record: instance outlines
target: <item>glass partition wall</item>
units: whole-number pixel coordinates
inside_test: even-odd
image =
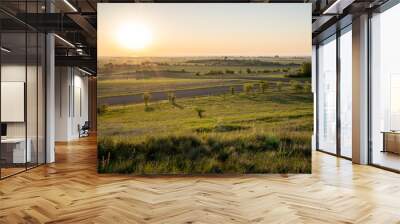
[[[351,24],[332,36],[323,41],[318,45],[317,52],[317,148],[318,150],[350,159],[352,156],[352,81],[352,39]]]
[[[400,68],[399,63],[400,41],[400,34],[397,29],[400,18],[400,3],[381,13],[373,15],[371,19],[371,56],[370,111],[370,139],[372,143],[370,150],[370,162],[374,165],[398,171],[400,171]]]
[[[336,154],[336,135],[337,131],[336,126],[336,80],[337,76],[336,71],[336,36],[334,35],[323,42],[319,45],[317,55],[318,53],[318,101],[317,105],[318,109],[318,128],[317,126],[318,134],[318,149],[324,151],[331,153]]]
[[[1,83],[0,88],[1,92],[0,103],[1,138],[0,151],[0,177],[1,179],[37,166],[41,164],[45,163],[45,68],[45,35],[22,23],[15,22],[12,30],[8,29],[7,24],[0,23],[0,41],[1,51],[0,64],[1,68],[0,79]],[[8,16],[0,13],[2,19]]]
[[[352,158],[352,38],[351,25],[341,31],[340,40],[339,56],[340,72],[340,85],[339,89],[340,99],[340,105],[339,109],[340,113],[340,153],[342,157]]]

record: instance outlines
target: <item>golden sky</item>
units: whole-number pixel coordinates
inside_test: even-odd
[[[181,3],[177,4],[165,3],[98,3],[98,56],[132,56],[165,57],[188,56],[271,56],[275,55],[286,56],[311,56],[311,4],[292,4],[236,3]]]

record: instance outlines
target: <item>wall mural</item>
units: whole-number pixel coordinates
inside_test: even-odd
[[[257,173],[311,173],[311,140],[313,125],[313,98],[311,90],[311,4],[98,4],[98,173],[167,174],[234,174]]]

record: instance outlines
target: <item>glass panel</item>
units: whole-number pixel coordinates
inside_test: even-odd
[[[397,5],[392,8],[380,14],[376,15],[372,18],[372,53],[371,96],[371,110],[372,163],[400,171],[400,110],[399,106],[400,84],[400,69],[398,57],[398,52],[400,52],[400,33],[395,28],[400,20],[400,5]]]
[[[1,50],[2,55],[1,60],[1,120],[2,124],[1,155],[1,169],[2,177],[8,176],[25,170],[26,162],[30,162],[31,156],[30,147],[26,148],[26,135],[25,102],[26,80],[26,35],[24,31],[19,33],[1,33],[1,42],[3,50]]]
[[[325,151],[332,153],[336,153],[336,41],[335,36],[329,39],[326,43],[321,44],[318,49],[318,149]]]
[[[28,160],[28,168],[33,167],[37,165],[38,155],[38,143],[37,139],[38,125],[38,118],[37,120],[38,112],[37,102],[38,94],[37,82],[38,78],[38,69],[37,67],[38,59],[37,55],[38,51],[37,47],[38,43],[38,37],[36,32],[28,32],[27,35],[27,60],[27,92],[26,97],[27,109],[27,135],[28,151],[30,147],[30,160]]]
[[[38,36],[39,40],[38,41],[38,163],[41,164],[45,163],[45,56],[46,58],[45,49],[45,35],[40,33]]]
[[[36,31],[28,29],[27,32],[27,86],[26,100],[27,108],[26,107],[27,115],[27,149],[31,151],[30,156],[31,156],[30,160],[27,164],[28,169],[29,168],[37,166],[38,161],[38,140],[37,136],[38,130],[38,106],[37,108],[38,100],[38,66],[37,68],[38,60],[38,35]],[[38,1],[33,1],[31,2],[27,2],[26,13],[38,13]],[[37,16],[32,18],[27,18],[33,23],[37,23]]]
[[[352,158],[352,37],[351,26],[349,30],[340,36],[340,109],[341,133],[341,155],[347,157]]]

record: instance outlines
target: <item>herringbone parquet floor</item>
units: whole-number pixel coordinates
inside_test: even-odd
[[[158,223],[374,223],[400,223],[400,175],[367,166],[352,165],[351,162],[318,152],[313,153],[313,175],[264,175],[217,177],[136,177],[125,175],[97,175],[96,170],[96,140],[92,137],[81,141],[57,145],[57,163],[40,167],[10,178],[0,181],[0,223]]]

